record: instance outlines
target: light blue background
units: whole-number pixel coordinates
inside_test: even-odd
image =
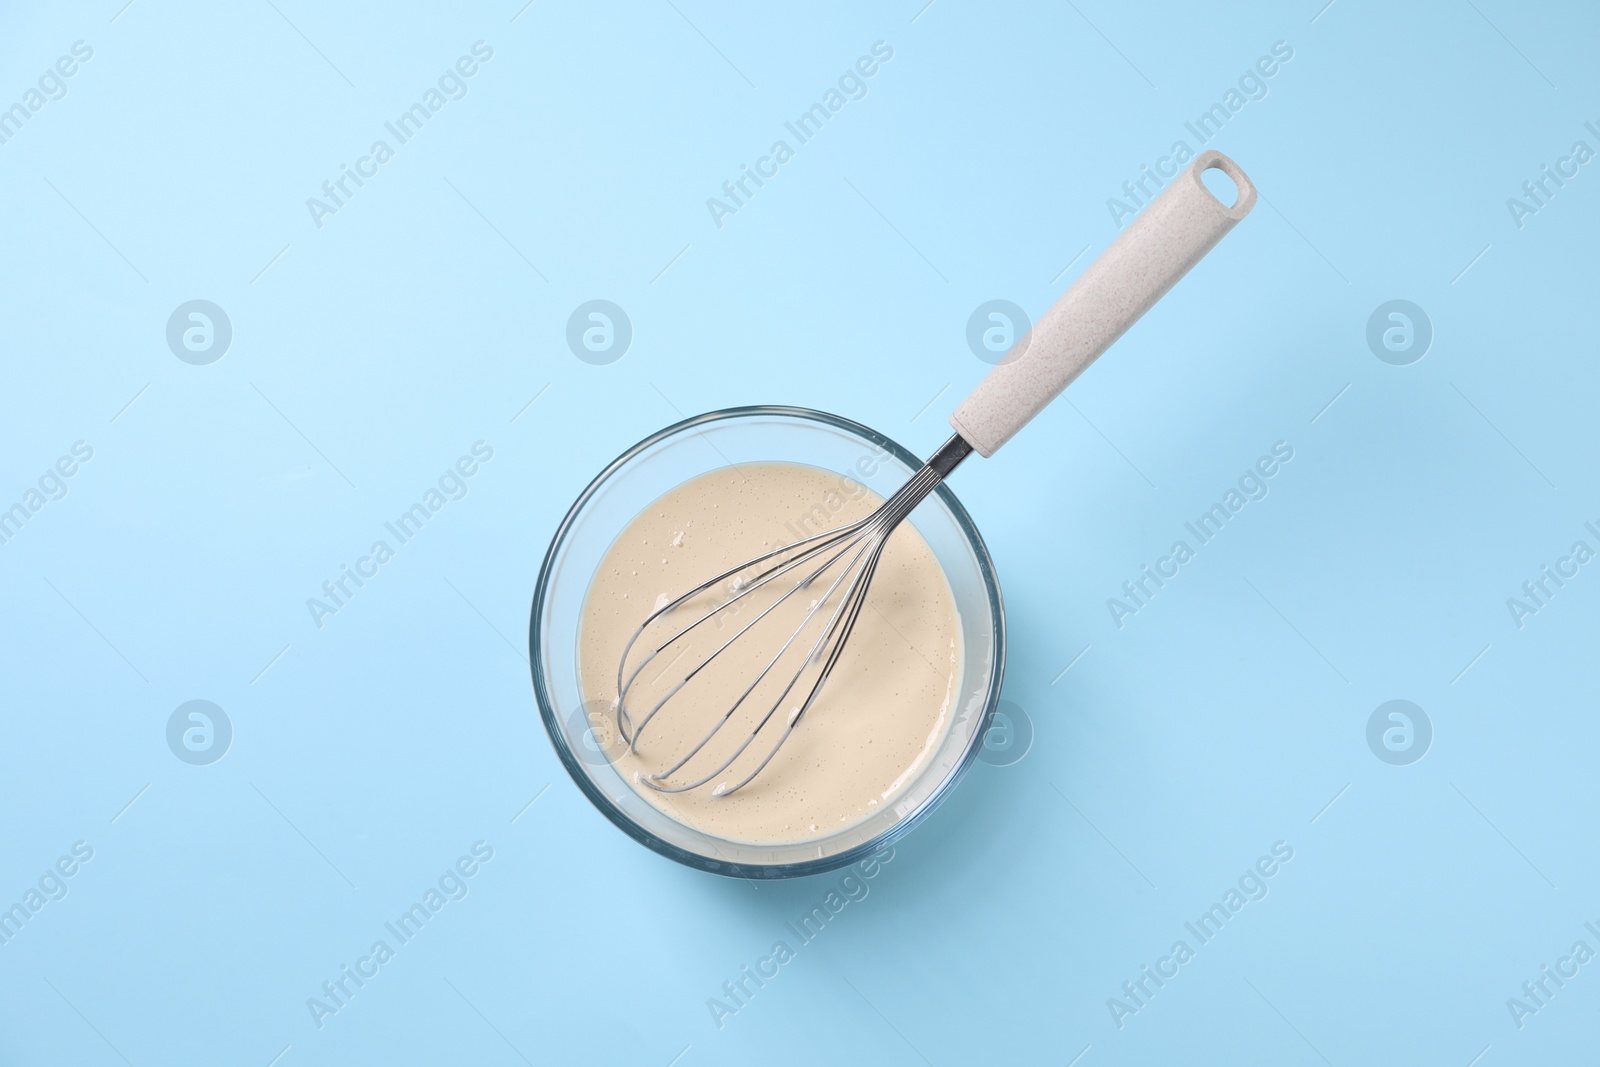
[[[80,39],[95,55],[0,151],[5,227],[0,507],[10,507],[78,439],[95,455],[0,551],[5,626],[0,906],[12,904],[80,839],[95,856],[0,952],[0,1063],[613,1063],[656,1067],[759,1062],[1434,1064],[1571,1062],[1593,1048],[1600,964],[1590,964],[1519,1030],[1505,1003],[1600,921],[1594,659],[1600,575],[1592,564],[1519,630],[1505,603],[1600,519],[1594,445],[1596,163],[1518,229],[1505,203],[1600,121],[1592,7],[1473,2],[1185,5],[712,5],[702,0],[373,5],[359,12],[288,0],[211,4],[113,0],[0,14],[0,105],[10,105]],[[1006,695],[1032,719],[1033,749],[1013,767],[980,766],[823,933],[719,1030],[706,1006],[840,878],[754,886],[685,870],[634,845],[590,808],[554,759],[531,697],[524,641],[535,571],[558,519],[595,471],[641,436],[686,414],[755,401],[809,405],[860,419],[925,454],[945,437],[944,416],[987,370],[963,340],[971,309],[1000,297],[1039,315],[1117,232],[1106,203],[1279,40],[1295,54],[1216,138],[1269,199],[1061,402],[991,461],[971,460],[951,483],[987,536],[1005,586],[1011,643]],[[1105,602],[1278,440],[1295,450],[1270,487],[1120,630]],[[480,839],[495,859],[341,1011],[317,1028],[305,1003]],[[704,204],[880,39],[895,58],[721,230]],[[479,439],[495,458],[320,630],[305,604]],[[304,204],[480,39],[495,57],[320,230]],[[1278,840],[1295,858],[1120,1030],[1106,1004]],[[618,363],[592,367],[565,346],[568,314],[594,297],[625,307],[635,340]],[[1367,316],[1395,297],[1424,307],[1436,336],[1421,362],[1392,367],[1366,347]],[[219,763],[190,767],[166,747],[167,716],[193,698],[224,707],[235,736]],[[224,359],[192,367],[166,347],[167,316],[191,298],[217,302],[235,330]],[[1367,748],[1368,715],[1396,697],[1425,709],[1435,737],[1420,762],[1392,767]]]

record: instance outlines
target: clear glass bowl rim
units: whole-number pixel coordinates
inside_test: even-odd
[[[730,877],[773,879],[819,874],[852,864],[900,840],[934,811],[965,775],[981,748],[1001,695],[1007,646],[1003,601],[993,560],[973,520],[948,486],[941,481],[935,491],[972,549],[983,582],[995,633],[992,669],[981,719],[962,760],[920,807],[876,837],[847,850],[813,860],[784,864],[750,864],[711,859],[661,839],[617,808],[593,782],[567,741],[549,691],[540,653],[541,631],[540,621],[558,557],[572,527],[587,504],[611,476],[654,445],[689,430],[717,422],[771,416],[817,422],[875,444],[914,471],[925,461],[897,442],[862,423],[816,409],[777,405],[747,405],[711,411],[668,425],[631,446],[597,474],[567,511],[551,540],[538,575],[531,610],[529,634],[529,656],[534,694],[546,733],[569,776],[600,813],[630,837],[659,854],[693,868]]]

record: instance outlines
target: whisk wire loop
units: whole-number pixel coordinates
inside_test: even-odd
[[[753,744],[798,686],[808,670],[816,669],[818,675],[784,721],[775,740],[752,770],[736,781],[723,781],[714,788],[714,795],[728,795],[744,787],[770,764],[819,696],[838,663],[866,603],[868,591],[888,540],[900,524],[973,449],[958,433],[944,444],[935,455],[867,518],[776,548],[724,571],[651,612],[626,642],[618,666],[617,733],[634,752],[645,727],[696,677],[799,591],[809,588],[843,560],[842,568],[823,594],[809,606],[791,634],[769,658],[730,706],[720,711],[703,737],[675,762],[657,773],[636,775],[636,781],[662,793],[677,793],[699,788],[722,776]],[[675,680],[635,725],[628,698],[648,666],[704,624],[723,615],[746,598],[819,558],[823,560]],[[837,604],[791,677],[739,744],[708,773],[691,773],[687,782],[672,784],[668,782],[701,754],[837,596]],[[629,661],[636,644],[651,627],[708,593],[718,594],[714,603],[686,625],[671,631],[629,670]]]

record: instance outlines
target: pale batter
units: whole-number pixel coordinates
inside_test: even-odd
[[[716,784],[743,779],[777,738],[800,696],[777,700],[781,685],[800,668],[773,672],[702,754],[671,779],[683,783],[713,769],[777,702],[778,710],[741,760],[701,789],[665,795],[637,782],[635,775],[663,771],[691,749],[738,698],[826,589],[826,580],[797,593],[698,675],[644,729],[635,753],[618,742],[614,708],[619,658],[634,629],[654,610],[724,570],[772,549],[866,516],[883,501],[855,480],[815,467],[781,462],[725,467],[690,480],[654,501],[623,530],[603,558],[587,593],[578,643],[579,680],[595,741],[639,794],[679,821],[726,840],[768,844],[825,837],[872,815],[912,782],[938,748],[951,724],[962,663],[960,620],[951,587],[935,555],[910,521],[901,524],[888,541],[853,632],[830,678],[771,763],[748,785],[723,797],[712,794]],[[749,611],[707,623],[647,667],[628,694],[635,723],[686,671],[767,606],[751,594]],[[663,633],[678,629],[701,615],[685,606],[662,621]],[[629,662],[649,650],[640,642]],[[812,626],[825,622],[826,602]]]

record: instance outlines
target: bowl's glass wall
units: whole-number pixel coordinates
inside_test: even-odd
[[[692,477],[732,463],[802,462],[848,475],[887,498],[920,466],[920,460],[893,442],[860,425],[822,413],[790,408],[750,408],[709,414],[666,429],[632,449],[598,477],[568,515],[545,561],[536,595],[530,637],[536,695],[556,749],[582,789],[610,819],[641,842],[680,861],[720,873],[772,878],[817,872],[845,865],[898,837],[929,812],[975,757],[998,695],[1005,648],[1000,594],[987,551],[966,513],[946,488],[920,505],[910,519],[935,552],[952,586],[961,619],[964,654],[961,686],[951,730],[923,773],[890,804],[864,821],[829,836],[797,844],[745,844],[708,836],[665,815],[638,795],[593,744],[578,683],[576,643],[583,602],[592,576],[618,532],[653,500]]]

